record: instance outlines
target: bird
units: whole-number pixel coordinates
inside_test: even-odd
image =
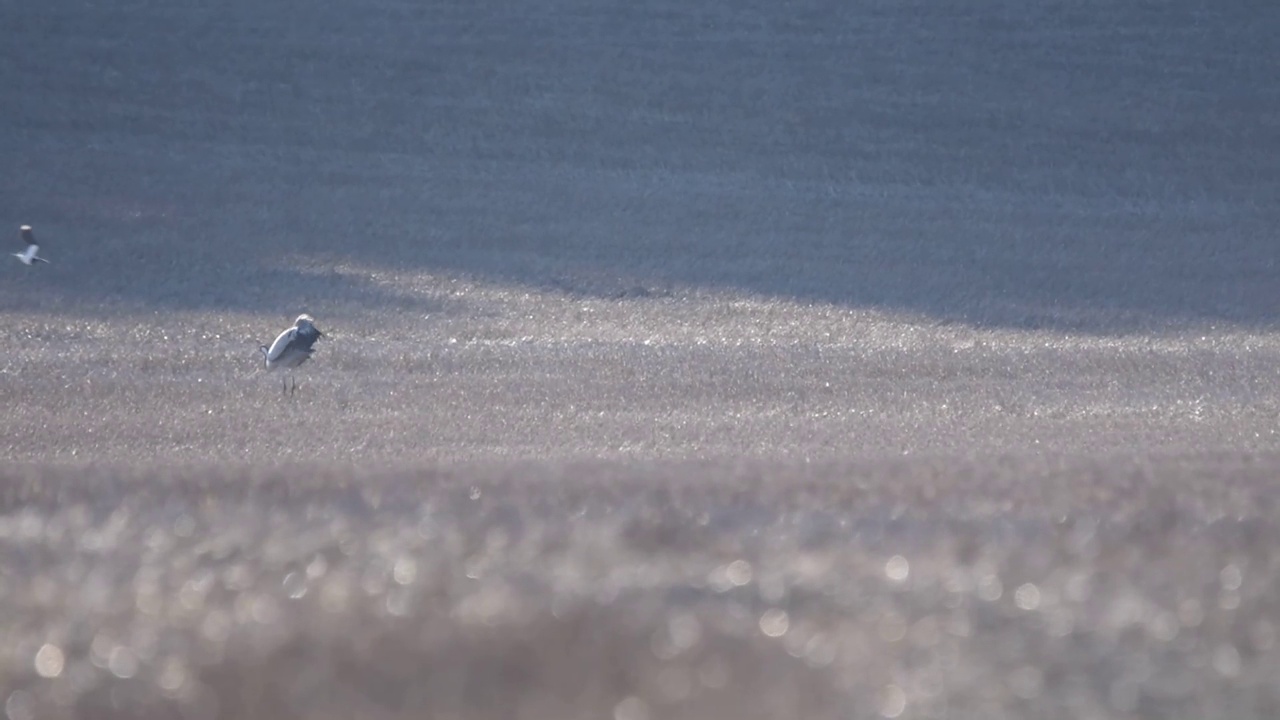
[[[292,370],[307,361],[313,353],[313,344],[324,335],[314,324],[314,318],[305,313],[298,316],[293,326],[280,333],[270,346],[263,345],[259,348],[264,358],[264,366],[268,372],[278,368]],[[290,390],[288,380],[293,378],[292,372],[286,377],[282,377],[282,392],[296,392],[296,378]]]
[[[37,256],[38,246],[35,241],[32,227],[28,225],[22,225],[20,229],[21,236],[26,246],[25,252],[11,254],[24,264],[30,266],[37,262],[49,264],[49,261],[44,258]]]

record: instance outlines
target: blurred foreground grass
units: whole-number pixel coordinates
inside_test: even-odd
[[[1260,718],[1280,715],[1280,650],[1276,649],[1280,534],[1273,489],[1276,455],[925,458],[857,463],[472,464],[372,471],[315,467],[113,468],[7,466],[0,484],[0,685],[8,718],[561,718],[1186,717]]]

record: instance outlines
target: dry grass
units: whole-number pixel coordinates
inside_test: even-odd
[[[200,5],[179,0],[140,10],[133,4],[9,3],[1,52],[0,225],[34,224],[52,266],[0,270],[0,701],[9,720],[44,718],[724,718],[1277,717],[1278,385],[1276,51],[1263,10],[1173,3],[768,3],[396,2]],[[258,368],[257,347],[304,310],[328,333],[292,398]]]
[[[1075,460],[1007,457],[993,463],[957,463],[952,459],[830,464],[524,464],[377,473],[301,467],[278,470],[8,470],[0,522],[6,647],[0,681],[36,717],[398,718],[403,717],[875,717],[905,711],[911,716],[1163,716],[1268,717],[1277,711],[1277,517],[1269,492],[1276,456]]]
[[[329,336],[299,373],[300,391],[282,398],[279,376],[262,372],[255,348],[290,321],[231,314],[166,314],[148,320],[124,315],[114,319],[0,317],[0,334],[10,349],[1,377],[9,409],[0,419],[0,445],[12,461],[96,462],[435,462],[492,457],[556,459],[603,458],[850,457],[939,452],[987,453],[1022,447],[1051,452],[1108,452],[1134,448],[1182,450],[1275,448],[1276,401],[1270,392],[1280,348],[1270,334],[1235,330],[1110,338],[934,326],[869,312],[729,296],[578,301],[555,294],[482,286],[461,293],[474,314],[367,318],[340,304],[316,316]]]

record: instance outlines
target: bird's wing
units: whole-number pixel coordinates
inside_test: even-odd
[[[272,361],[278,359],[293,342],[296,335],[296,328],[291,328],[280,333],[271,345],[267,353],[267,360]]]
[[[296,328],[296,338],[299,343],[304,343],[306,348],[309,348],[323,335],[313,324],[305,323]]]

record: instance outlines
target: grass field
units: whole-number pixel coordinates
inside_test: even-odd
[[[410,3],[378,0],[356,4],[29,4],[1,6],[0,226],[34,225],[49,266],[0,265],[0,701],[9,720],[44,718],[1056,718],[1277,717],[1280,421],[1280,242],[1276,10],[1236,4],[938,3]],[[327,333],[287,397],[256,351],[304,311]]]
[[[959,462],[950,457],[869,463],[615,463],[533,464],[366,473],[349,469],[10,472],[0,522],[7,638],[3,675],[21,717],[796,717],[1268,717],[1277,710],[1275,456],[1068,459],[1020,458]]]

